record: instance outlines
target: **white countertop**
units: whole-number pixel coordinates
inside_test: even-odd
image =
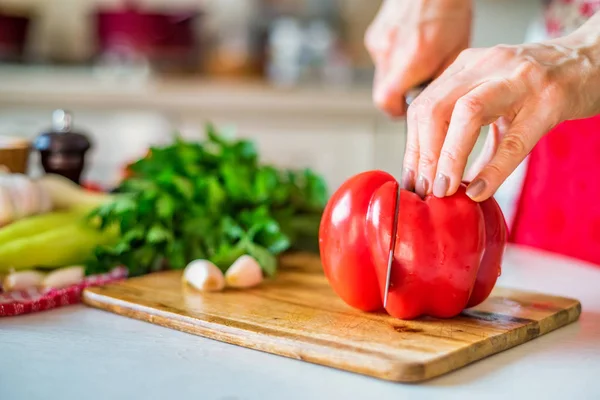
[[[0,319],[0,399],[12,400],[59,399],[178,399],[210,400],[275,399],[445,399],[530,398],[555,399],[569,398],[579,400],[600,398],[600,268],[565,258],[555,257],[525,249],[511,248],[506,253],[504,270],[498,284],[577,298],[582,302],[583,312],[578,322],[424,384],[397,384],[226,344],[81,306],[73,306],[32,315]]]

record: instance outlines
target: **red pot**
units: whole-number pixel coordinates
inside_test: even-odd
[[[99,53],[114,53],[122,55],[133,53],[155,61],[169,59],[186,58],[194,54],[197,50],[198,43],[195,32],[195,24],[201,13],[195,10],[183,12],[153,12],[143,11],[130,6],[126,8],[117,10],[100,10],[96,14]]]
[[[21,61],[23,57],[25,49],[30,21],[30,18],[26,16],[21,16],[4,14],[0,13],[0,61]]]

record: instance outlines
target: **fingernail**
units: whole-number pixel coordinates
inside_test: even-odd
[[[466,190],[466,194],[472,199],[475,200],[478,196],[482,194],[486,187],[486,182],[481,179],[476,179],[468,186]]]
[[[415,175],[414,171],[408,168],[405,168],[402,175],[402,180],[401,185],[403,190],[404,189],[410,191],[414,191],[415,189]]]
[[[434,181],[433,188],[433,195],[440,198],[445,196],[447,191],[448,191],[449,185],[449,179],[446,175],[439,173],[438,173]]]
[[[429,188],[429,183],[427,179],[422,175],[420,175],[418,180],[416,184],[416,193],[422,198],[424,198]]]

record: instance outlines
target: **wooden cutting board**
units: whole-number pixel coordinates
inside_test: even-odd
[[[523,343],[577,320],[581,312],[581,305],[577,300],[540,294],[497,288],[485,303],[451,320],[425,318],[414,321],[401,321],[382,314],[364,313],[350,308],[335,295],[323,274],[319,258],[305,253],[283,257],[278,277],[250,290],[229,289],[216,293],[200,293],[182,284],[180,271],[160,272],[101,287],[87,288],[82,297],[86,304],[126,316],[205,337],[258,350],[393,381],[418,382],[441,375],[483,358]]]

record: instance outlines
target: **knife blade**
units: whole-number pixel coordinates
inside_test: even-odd
[[[392,265],[398,231],[397,229],[400,209],[400,188],[398,184],[396,188],[396,197],[391,238],[387,267],[385,288],[384,297],[384,307],[386,309],[389,292],[391,277],[391,267]],[[408,91],[405,96],[406,105],[409,106],[414,100],[432,81],[427,81]],[[406,134],[405,139],[406,141]]]
[[[394,215],[392,230],[390,247],[387,268],[386,280],[384,298],[384,308],[388,307],[387,306],[387,302],[389,291],[391,275],[391,269],[395,248],[397,233],[397,229],[399,213],[400,197],[400,188],[398,184],[396,187],[396,195]]]

